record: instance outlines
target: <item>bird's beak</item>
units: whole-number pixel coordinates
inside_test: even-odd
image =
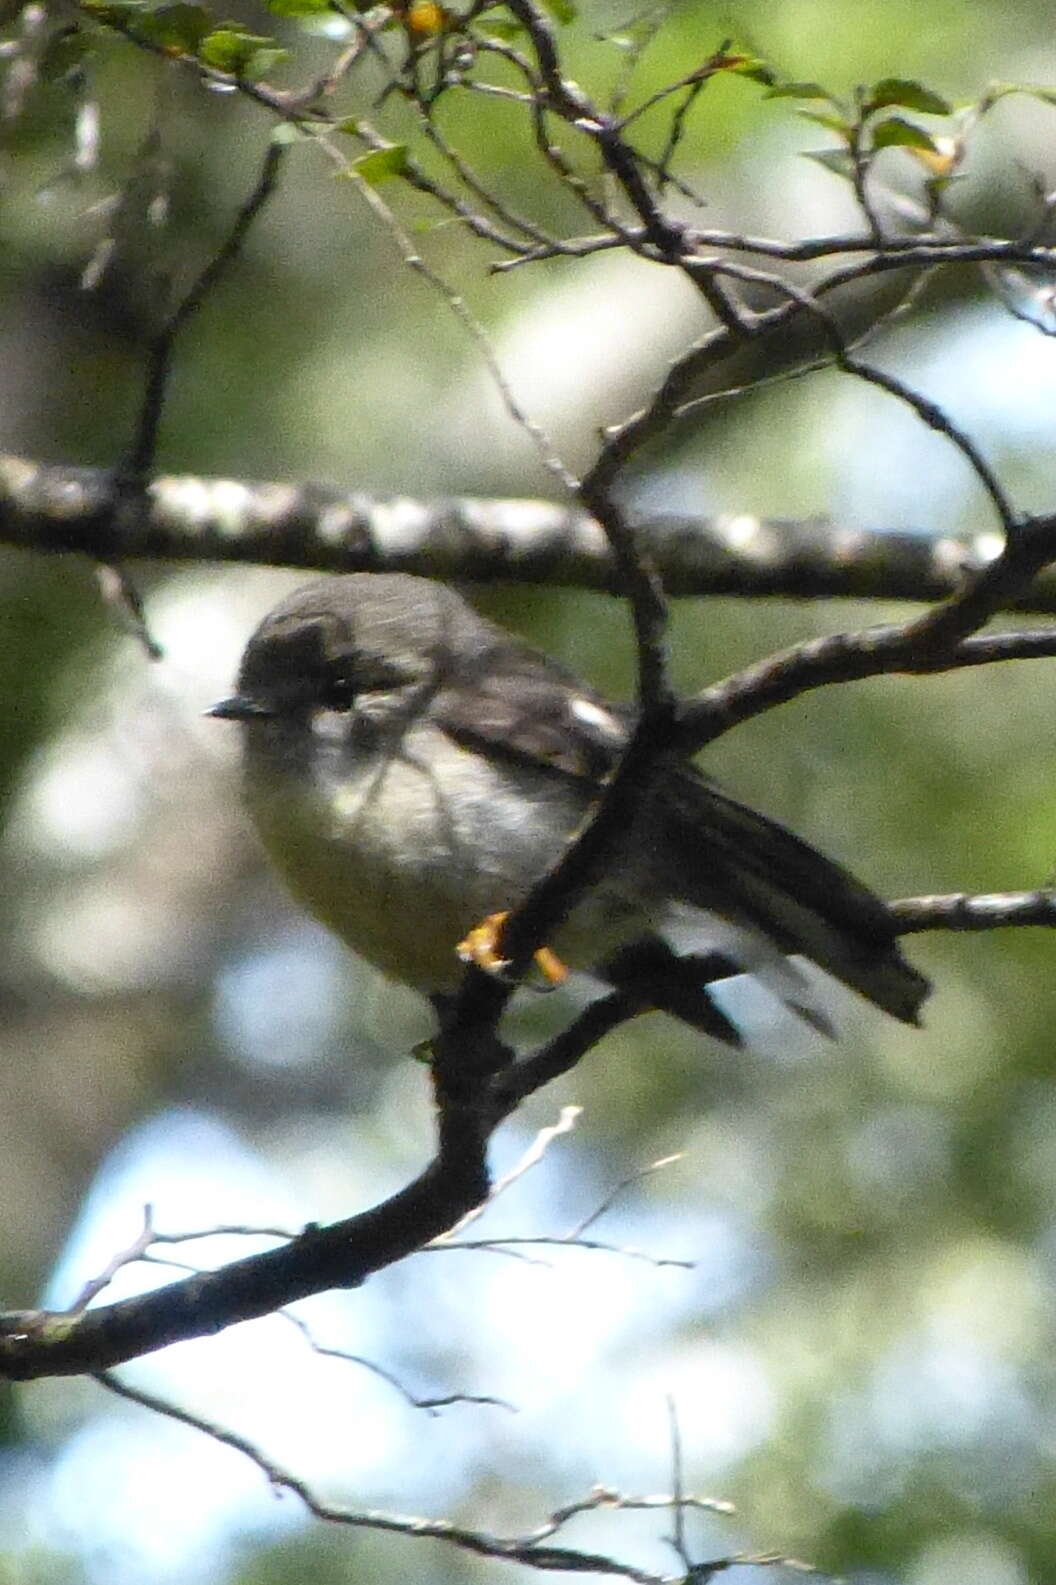
[[[211,706],[203,713],[207,716],[227,720],[250,720],[270,717],[275,713],[271,708],[257,700],[242,694],[236,694]]]

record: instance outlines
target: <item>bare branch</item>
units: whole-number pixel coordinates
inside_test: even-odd
[[[144,1206],[143,1226],[131,1244],[114,1255],[100,1274],[86,1282],[70,1307],[69,1315],[82,1314],[95,1297],[109,1286],[119,1271],[128,1265],[142,1259],[154,1240],[154,1236],[151,1205]]]
[[[95,1373],[95,1379],[111,1393],[201,1432],[217,1442],[241,1453],[259,1468],[273,1488],[292,1492],[317,1519],[351,1528],[389,1532],[410,1538],[439,1540],[475,1555],[523,1564],[540,1571],[603,1575],[632,1581],[639,1585],[677,1585],[674,1577],[635,1567],[603,1554],[547,1544],[556,1531],[573,1516],[602,1507],[616,1509],[671,1508],[673,1498],[634,1498],[607,1491],[564,1509],[536,1530],[523,1536],[504,1537],[459,1526],[448,1520],[435,1520],[374,1510],[358,1510],[323,1502],[306,1482],[268,1456],[249,1439],[142,1388],[131,1386],[108,1371]],[[696,1498],[681,1498],[682,1504],[716,1512],[730,1511],[723,1505]],[[772,1559],[725,1558],[709,1566],[714,1570],[732,1567],[736,1562],[781,1562],[776,1556]]]
[[[157,445],[158,431],[177,340],[185,325],[201,309],[207,298],[240,254],[253,223],[274,194],[286,148],[272,141],[267,147],[260,171],[252,191],[239,210],[223,241],[150,344],[145,389],[135,435],[121,474],[123,483],[139,486],[153,466]]]
[[[912,897],[895,900],[888,905],[899,934],[907,934],[938,930],[949,931],[987,931],[999,928],[1038,926],[1056,928],[1056,889],[1045,887],[1029,891],[987,894],[958,893]]]
[[[96,569],[97,579],[104,602],[117,616],[120,625],[133,635],[151,661],[163,659],[163,650],[151,634],[146,621],[142,599],[138,590],[122,568],[113,563],[100,562]]]
[[[960,451],[989,497],[1006,535],[1012,536],[1017,528],[1017,518],[995,473],[973,440],[943,409],[901,380],[862,361],[853,354],[835,319],[815,293],[800,289],[768,272],[717,259],[694,262],[692,269],[713,271],[745,282],[775,290],[816,320],[829,347],[837,367],[888,393],[912,408],[926,425],[944,436]],[[762,315],[752,330],[753,335],[759,333],[757,325],[766,325]]]
[[[558,1122],[541,1129],[517,1163],[500,1179],[493,1184],[486,1200],[474,1207],[454,1226],[428,1246],[434,1248],[453,1242],[463,1230],[481,1217],[494,1201],[509,1190],[527,1173],[540,1163],[555,1140],[574,1129],[583,1110],[575,1104],[562,1107]]]
[[[1056,629],[969,636],[946,652],[933,652],[927,643],[920,643],[915,623],[874,627],[812,639],[771,656],[707,688],[683,710],[680,720],[680,742],[684,752],[695,752],[736,725],[819,687],[895,673],[922,675],[1017,659],[1050,657],[1056,654]],[[1036,554],[1049,561],[1056,552],[1056,524],[1038,522],[1031,526],[1039,541]],[[1017,581],[1010,573],[1006,587],[1014,587]],[[1025,556],[1033,550],[1029,544],[1024,547]]]
[[[553,1264],[542,1260],[532,1261],[530,1257],[522,1255],[522,1251],[534,1248],[567,1248],[614,1255],[654,1267],[693,1270],[697,1264],[693,1260],[661,1256],[630,1246],[568,1234],[559,1236],[534,1235],[458,1240],[450,1242],[436,1241],[426,1247],[423,1253],[450,1250],[476,1250],[522,1257],[532,1264]]]
[[[64,1312],[21,1312],[0,1316],[0,1378],[16,1379],[99,1370],[186,1338],[209,1335],[236,1322],[267,1314],[299,1298],[334,1287],[357,1287],[369,1274],[408,1255],[453,1224],[487,1194],[486,1145],[490,1134],[508,1108],[494,1102],[481,1080],[482,1064],[467,1033],[462,1042],[465,1072],[435,1072],[438,1140],[437,1156],[419,1177],[387,1200],[360,1215],[325,1228],[310,1226],[289,1244],[74,1317]]]
[[[681,1433],[674,1399],[668,1395],[667,1406],[671,1445],[672,1483],[674,1530],[670,1542],[685,1571],[687,1578],[692,1576],[694,1569],[693,1561],[687,1544],[683,1498],[683,1459]]]
[[[661,1158],[641,1168],[618,1181],[593,1211],[565,1235],[570,1242],[579,1242],[590,1227],[600,1220],[627,1191],[647,1179],[684,1159],[684,1152],[677,1152]]]
[[[287,1309],[282,1309],[276,1313],[300,1332],[313,1352],[319,1356],[347,1362],[365,1370],[392,1387],[409,1406],[436,1416],[441,1409],[461,1404],[501,1408],[515,1414],[516,1406],[507,1400],[492,1395],[460,1393],[447,1394],[442,1396],[418,1397],[393,1372],[371,1359],[337,1347],[320,1343],[302,1317]]]

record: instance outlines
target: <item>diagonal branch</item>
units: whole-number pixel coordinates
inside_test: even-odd
[[[521,1537],[505,1537],[463,1527],[449,1521],[368,1509],[358,1510],[326,1502],[313,1491],[309,1483],[268,1456],[250,1439],[147,1390],[129,1385],[108,1371],[98,1371],[94,1378],[108,1391],[198,1431],[244,1455],[264,1474],[272,1488],[292,1492],[317,1519],[357,1529],[383,1531],[418,1539],[438,1539],[471,1554],[523,1564],[539,1571],[600,1575],[633,1581],[638,1585],[676,1585],[670,1578],[605,1555],[550,1543],[547,1538],[555,1532],[565,1515],[555,1515],[553,1521]],[[655,1505],[651,1500],[624,1499],[610,1492],[606,1505],[616,1508]],[[678,1499],[681,1503],[708,1507],[711,1512],[720,1507],[689,1497]],[[584,1502],[567,1512],[584,1511],[601,1503]],[[669,1507],[675,1499],[662,1499],[656,1506]],[[732,1566],[733,1559],[721,1562],[723,1567]]]
[[[268,144],[254,187],[238,211],[219,248],[207,263],[151,342],[148,351],[146,383],[135,435],[122,471],[123,480],[139,485],[154,464],[159,429],[176,343],[184,327],[202,308],[210,294],[239,257],[250,229],[275,192],[286,148],[276,141]]]
[[[0,1378],[19,1379],[97,1371],[188,1338],[209,1335],[238,1322],[267,1314],[297,1299],[335,1287],[356,1287],[374,1272],[410,1254],[455,1223],[487,1194],[486,1145],[502,1110],[488,1106],[486,1092],[475,1101],[446,1096],[438,1080],[438,1154],[413,1183],[370,1210],[327,1227],[310,1226],[289,1243],[120,1302],[78,1314],[26,1311],[0,1317]]]
[[[896,624],[840,633],[806,641],[769,657],[705,689],[680,712],[679,747],[685,753],[696,752],[738,724],[820,687],[891,674],[925,675],[1012,660],[1048,658],[1056,655],[1056,628],[969,636],[945,651],[937,653],[919,639],[915,624]],[[1047,560],[1056,555],[1056,522],[1046,525]]]

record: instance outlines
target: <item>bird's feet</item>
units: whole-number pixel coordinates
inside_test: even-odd
[[[471,963],[488,973],[501,975],[509,968],[510,960],[501,954],[502,927],[509,916],[509,911],[500,911],[489,915],[471,929],[456,949],[459,957],[464,963]],[[564,982],[569,973],[568,968],[549,947],[541,947],[533,955],[533,960],[549,989]]]

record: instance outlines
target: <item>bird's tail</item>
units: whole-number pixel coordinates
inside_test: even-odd
[[[890,914],[882,901],[851,874],[775,822],[742,805],[694,775],[678,780],[666,816],[681,826],[674,850],[688,859],[676,893],[685,902],[755,927],[785,954],[801,954],[893,1016],[911,1025],[919,1022],[919,1010],[930,989],[929,982],[900,954]]]

